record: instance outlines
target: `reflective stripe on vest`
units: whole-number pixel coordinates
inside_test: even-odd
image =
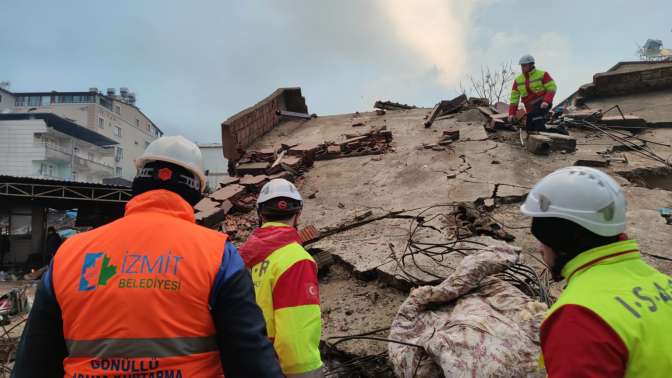
[[[54,293],[62,312],[63,330],[69,353],[63,364],[66,376],[114,376],[122,371],[98,368],[113,360],[115,369],[122,367],[118,362],[128,360],[136,364],[146,364],[152,358],[152,372],[165,371],[179,372],[181,376],[208,376],[221,377],[223,373],[218,349],[213,336],[216,332],[209,306],[211,289],[221,265],[227,236],[194,224],[193,208],[177,194],[164,190],[153,190],[137,196],[127,203],[125,216],[107,225],[72,237],[63,244],[53,263],[53,279]]]
[[[562,271],[563,276],[568,278],[568,285],[557,301],[548,312],[547,318],[565,304],[579,305],[589,309],[601,317],[619,336],[628,350],[629,359],[626,371],[626,377],[668,377],[672,368],[672,355],[669,351],[672,326],[672,278],[658,271],[644,262],[641,258],[637,242],[632,239],[596,248],[582,253],[566,264]]]
[[[128,358],[172,357],[211,352],[219,350],[214,336],[209,337],[153,338],[139,339],[137,338],[84,340],[66,340],[66,343],[70,357],[86,357],[109,358],[117,357]]]

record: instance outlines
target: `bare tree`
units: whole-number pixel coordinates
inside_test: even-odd
[[[512,63],[502,63],[496,70],[489,67],[481,67],[480,77],[469,75],[467,77],[470,86],[469,91],[475,97],[486,98],[492,104],[499,102],[506,98],[512,82],[516,75],[512,68]],[[460,90],[465,94],[469,93],[467,90],[460,81]]]

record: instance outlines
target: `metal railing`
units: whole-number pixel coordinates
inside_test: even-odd
[[[75,162],[80,164],[82,163],[76,160],[80,159],[97,165],[106,169],[114,170],[114,166],[97,159],[93,159],[85,155],[75,152],[74,157],[76,158]],[[55,151],[62,153],[68,156],[72,157],[73,155],[71,150],[55,143],[51,142],[44,141],[39,143],[46,148]]]

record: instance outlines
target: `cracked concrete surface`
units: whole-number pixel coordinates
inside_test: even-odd
[[[278,147],[282,144],[336,142],[344,140],[343,135],[364,131],[370,126],[385,126],[392,131],[394,152],[375,157],[367,156],[316,162],[314,167],[307,171],[301,189],[304,194],[317,193],[313,198],[306,198],[302,223],[324,228],[344,223],[370,210],[377,216],[391,210],[417,209],[439,204],[494,199],[494,208],[491,213],[516,239],[511,243],[521,248],[524,260],[541,269],[541,265],[535,260],[537,244],[528,229],[530,220],[519,215],[518,206],[531,187],[542,177],[556,169],[572,165],[579,155],[593,155],[617,144],[603,135],[581,130],[571,130],[578,144],[576,153],[554,153],[549,156],[531,155],[520,146],[517,132],[501,131],[489,135],[478,122],[460,122],[454,119],[437,120],[431,128],[424,128],[423,122],[430,109],[415,109],[402,111],[389,111],[381,117],[373,113],[363,113],[356,117],[350,114],[284,123],[256,142],[255,148]],[[323,239],[313,246],[330,251],[339,263],[337,269],[352,270],[352,277],[342,272],[321,281],[323,304],[328,305],[329,313],[324,320],[324,335],[329,335],[360,332],[389,326],[398,305],[405,296],[404,292],[388,286],[404,278],[391,256],[400,257],[408,238],[410,219],[385,219]],[[672,229],[656,211],[661,207],[672,207],[672,192],[635,186],[622,177],[615,177],[623,184],[629,203],[628,233],[639,241],[645,253],[672,258]],[[626,151],[630,164],[613,163],[605,170],[610,173],[653,168],[661,165]],[[445,130],[460,130],[460,139],[443,151],[415,148],[423,144],[436,144]],[[381,347],[374,342],[349,342],[341,345],[344,351],[362,355]],[[363,281],[376,292],[390,300],[373,304],[353,294],[358,293]],[[644,132],[641,137],[671,143],[672,129],[657,129]],[[417,265],[439,273],[446,270],[435,263],[421,258]],[[672,272],[672,264],[664,260],[646,257],[651,262],[668,273]],[[651,146],[660,154],[671,154],[672,150],[662,146]],[[367,126],[356,128],[350,126],[355,122],[364,122]],[[460,256],[450,256],[445,265],[451,266],[451,259],[459,260]],[[437,214],[448,212],[443,208],[429,213]],[[341,324],[347,324],[348,332],[340,331]],[[428,239],[448,236],[426,235]],[[446,226],[436,223],[439,229]]]

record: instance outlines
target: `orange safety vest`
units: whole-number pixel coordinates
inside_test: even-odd
[[[223,377],[214,323],[209,308],[209,296],[221,263],[227,235],[195,225],[193,208],[177,194],[164,190],[153,190],[137,196],[127,203],[124,217],[100,228],[72,237],[65,242],[53,261],[53,282],[54,292],[62,312],[64,335],[69,355],[64,361],[65,377]]]

